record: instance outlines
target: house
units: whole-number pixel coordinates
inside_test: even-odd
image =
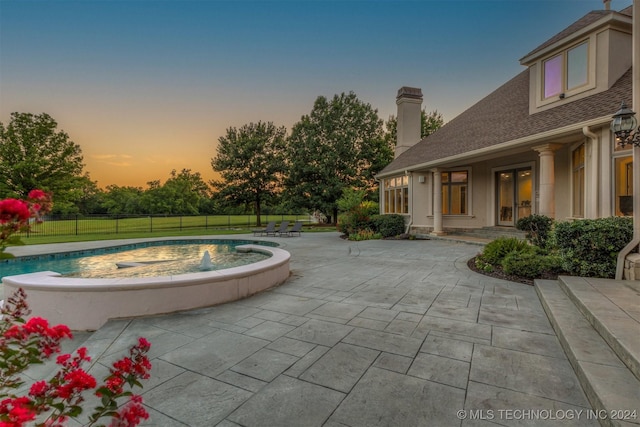
[[[402,87],[397,94],[398,138],[395,159],[377,175],[380,185],[381,212],[404,214],[411,234],[442,234],[486,227],[514,227],[518,219],[533,214],[542,214],[559,220],[632,215],[632,145],[618,146],[610,129],[611,117],[624,101],[632,107],[632,76],[632,6],[620,11],[609,10],[609,2],[605,0],[605,10],[592,11],[521,58],[520,62],[526,69],[429,136],[420,140],[420,112],[423,100],[421,88]]]

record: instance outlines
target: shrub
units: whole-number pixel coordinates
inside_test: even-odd
[[[561,269],[561,259],[556,255],[546,255],[533,247],[531,250],[515,251],[510,253],[502,260],[501,264],[505,273],[519,276],[531,279],[539,278],[545,273],[558,273]]]
[[[568,222],[560,222],[555,225],[554,234],[559,253],[562,258],[562,267],[570,274],[591,277],[613,278],[615,274],[617,257],[619,253],[633,237],[633,229],[632,218],[624,217],[611,217],[591,220],[579,220]]]
[[[553,224],[553,219],[547,216],[535,214],[519,219],[516,224],[516,228],[526,232],[527,239],[533,244],[539,247],[544,248],[548,246],[549,236],[551,232]]]
[[[376,233],[373,231],[369,229],[365,229],[363,230],[359,230],[355,233],[349,234],[348,239],[352,241],[359,241],[366,240],[381,239],[381,237],[380,233]]]
[[[475,258],[475,264],[476,268],[480,270],[485,272],[490,273],[494,271],[494,266],[484,261],[481,256],[479,256]]]
[[[380,233],[383,238],[396,236],[404,233],[405,227],[404,216],[397,214],[390,214],[386,215],[374,215],[371,219],[372,224],[374,230]]]
[[[518,252],[526,250],[529,250],[530,246],[526,241],[515,238],[501,237],[495,240],[494,240],[486,245],[481,255],[479,256],[483,262],[493,265],[499,265],[508,254],[512,252]]]
[[[372,229],[374,227],[371,221],[371,216],[375,214],[378,210],[378,205],[374,202],[364,202],[361,204],[354,207],[349,211],[339,215],[339,219],[338,230],[347,235],[347,236],[360,230]]]
[[[347,188],[343,190],[342,197],[337,202],[338,207],[341,212],[338,219],[338,230],[348,236],[361,230],[372,229],[371,217],[379,211],[378,203],[364,200],[365,194],[364,190],[358,190]]]

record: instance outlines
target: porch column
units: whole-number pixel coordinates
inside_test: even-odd
[[[561,146],[557,144],[546,144],[532,148],[539,153],[540,163],[539,201],[539,214],[547,216],[551,218],[555,218],[555,179],[554,152]]]
[[[433,222],[434,227],[431,234],[436,235],[441,235],[445,234],[442,227],[442,187],[441,174],[440,170],[436,168],[437,169],[432,169],[433,175]]]

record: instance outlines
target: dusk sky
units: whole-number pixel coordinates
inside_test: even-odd
[[[401,86],[422,87],[426,111],[438,110],[447,122],[523,70],[518,59],[592,10],[603,9],[602,0],[523,0],[357,1],[292,0],[284,1],[148,0],[129,1],[101,0],[0,0],[0,123],[8,124],[11,112],[48,113],[83,151],[85,169],[101,188],[111,184],[146,187],[147,181],[168,179],[171,169],[199,171],[207,181],[214,177],[209,161],[216,155],[216,143],[228,127],[269,120],[288,129],[311,109],[316,97],[354,91],[361,100],[375,107],[384,121],[396,111],[395,94]],[[618,11],[632,4],[632,0],[612,0],[611,8]]]

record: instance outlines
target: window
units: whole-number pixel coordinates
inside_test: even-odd
[[[572,211],[574,217],[584,217],[584,205],[585,183],[585,146],[583,143],[572,152],[572,180],[573,178],[572,187]]]
[[[543,62],[543,95],[545,99],[556,96],[588,84],[588,42],[584,42],[560,54],[550,58]]]
[[[615,212],[617,216],[629,216],[633,215],[633,156],[625,156],[623,157],[618,157],[614,159],[615,166],[614,169],[615,176],[614,180],[615,192]]]
[[[384,180],[384,213],[390,213],[408,214],[408,176],[402,176],[400,177],[392,178]]]
[[[463,215],[468,213],[467,207],[468,205],[468,171],[452,171],[450,172],[442,172],[441,176],[442,182],[442,213],[445,215]]]

